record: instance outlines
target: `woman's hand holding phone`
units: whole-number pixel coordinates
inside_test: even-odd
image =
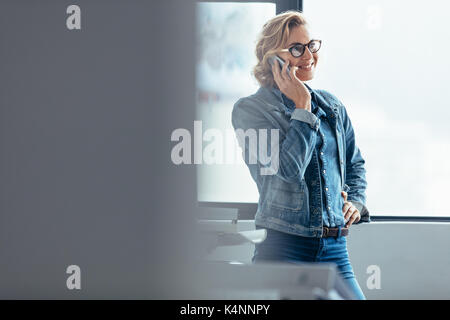
[[[285,62],[282,68],[277,60],[272,65],[272,70],[274,77],[274,79],[280,90],[283,93],[295,103],[296,108],[304,109],[311,112],[311,96],[308,90],[301,80],[299,80],[295,73],[299,67],[291,67],[288,77],[287,69],[289,65],[289,61]]]

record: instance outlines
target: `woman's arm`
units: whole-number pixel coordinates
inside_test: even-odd
[[[274,169],[269,171],[269,174],[276,175],[288,183],[300,182],[311,159],[317,137],[316,133],[320,124],[320,120],[313,114],[306,110],[298,109],[292,113],[288,130],[284,132],[280,128],[277,117],[282,115],[270,114],[266,107],[262,104],[263,102],[250,97],[246,97],[238,100],[235,104],[232,113],[232,123],[236,133],[240,146],[243,151],[244,160],[249,168],[254,179],[261,174],[262,170],[267,169],[267,161],[261,158],[269,154],[273,162],[278,155],[278,164]],[[246,141],[245,136],[252,136],[251,131],[258,137],[256,146],[249,145],[249,141]],[[279,135],[279,139],[271,140],[271,129],[278,130]],[[259,129],[265,129],[267,133],[267,139],[262,141]],[[261,143],[266,143],[267,151],[261,148]],[[249,160],[253,158],[257,161],[253,165]]]
[[[348,201],[352,203],[360,211],[361,219],[355,223],[370,222],[370,215],[366,205],[366,197],[365,193],[367,185],[366,177],[365,162],[358,147],[356,146],[355,135],[351,121],[347,113],[345,106],[342,105],[343,124],[345,132],[346,146],[346,172],[345,183],[349,188],[347,192],[348,196]]]

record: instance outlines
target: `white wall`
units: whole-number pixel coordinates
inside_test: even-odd
[[[348,243],[349,254],[357,278],[363,291],[368,299],[450,299],[450,223],[404,222],[373,222],[368,224],[355,225],[351,227]],[[234,260],[250,263],[254,248],[251,244],[242,246],[218,248],[207,257],[214,260]],[[235,225],[229,220],[202,221],[204,228],[227,231],[241,231],[254,229],[254,222],[250,220],[240,221]],[[380,267],[381,273],[381,288],[369,290],[366,284],[369,275],[366,271],[369,265],[376,265]]]

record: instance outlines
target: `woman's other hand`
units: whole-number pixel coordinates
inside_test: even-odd
[[[299,108],[307,110],[311,112],[311,97],[310,93],[302,81],[297,78],[296,74],[296,70],[299,68],[295,66],[291,68],[288,76],[287,72],[287,68],[290,63],[288,59],[283,66],[280,73],[280,65],[277,59],[272,66],[272,70],[274,77],[274,79],[280,90],[282,92],[295,103],[296,108]]]
[[[357,223],[360,219],[361,218],[359,210],[350,202],[347,201],[347,193],[344,191],[342,191],[341,194],[344,199],[344,204],[342,209],[344,216],[344,218],[347,222],[345,226],[347,228],[351,226],[354,222]]]

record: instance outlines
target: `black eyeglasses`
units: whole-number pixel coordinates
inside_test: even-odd
[[[290,52],[292,56],[296,58],[300,57],[304,54],[306,46],[312,54],[318,52],[321,47],[322,40],[311,40],[309,43],[305,44],[297,43],[291,47],[287,49],[283,49],[279,51],[286,52]]]

